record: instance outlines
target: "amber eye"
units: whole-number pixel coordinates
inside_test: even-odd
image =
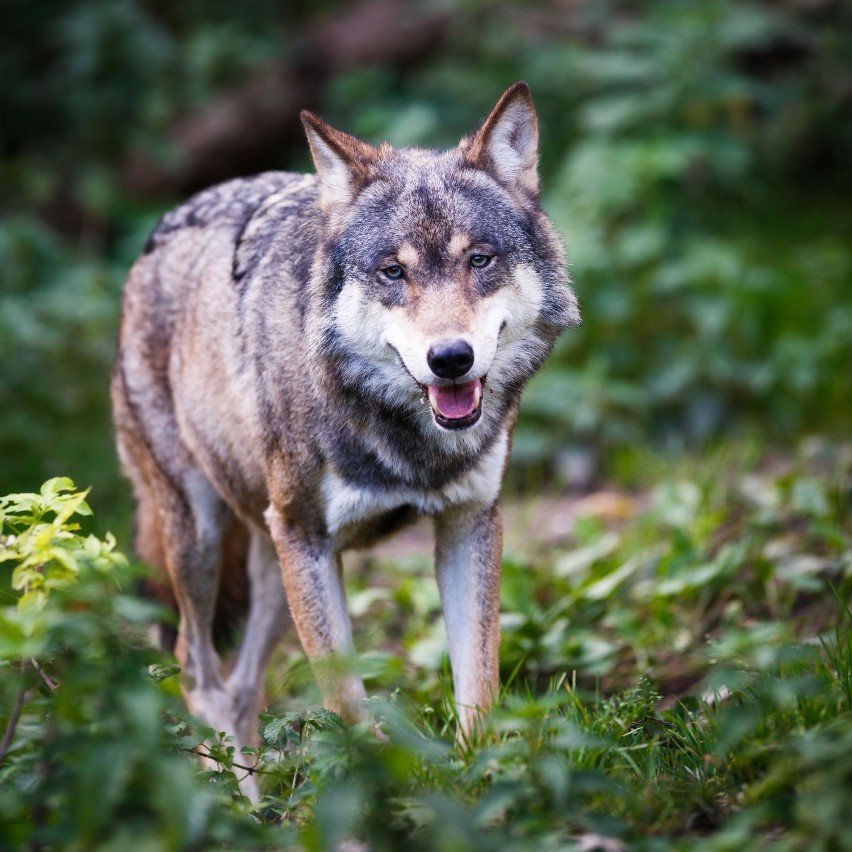
[[[403,277],[404,271],[402,267],[398,264],[391,264],[381,270],[386,277],[392,280],[398,280]]]
[[[470,263],[473,268],[484,268],[489,264],[491,257],[484,254],[473,254],[470,258]]]

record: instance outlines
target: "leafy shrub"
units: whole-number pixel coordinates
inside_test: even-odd
[[[257,837],[255,823],[220,805],[227,794],[200,783],[187,756],[180,753],[163,727],[162,715],[171,701],[148,674],[148,667],[158,664],[161,656],[145,643],[144,629],[157,615],[157,610],[131,593],[138,575],[114,548],[114,540],[81,535],[75,517],[90,514],[84,493],[75,492],[69,479],[47,481],[38,494],[12,494],[0,500],[0,561],[12,567],[13,598],[0,611],[0,663],[5,671],[0,683],[5,730],[0,763],[0,831],[6,848],[102,848],[128,848],[147,843],[156,848],[196,848],[209,842],[250,843]]]

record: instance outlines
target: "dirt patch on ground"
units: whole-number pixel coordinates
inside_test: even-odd
[[[504,519],[504,550],[532,557],[544,549],[567,545],[571,541],[576,520],[580,517],[593,517],[605,521],[623,521],[635,515],[642,505],[642,501],[634,497],[614,491],[603,490],[588,495],[576,496],[539,496],[531,499],[506,501],[503,505]],[[423,518],[413,525],[397,533],[369,551],[360,551],[347,554],[345,564],[357,564],[370,557],[379,561],[392,561],[396,559],[418,557],[431,558],[433,551],[433,537],[431,520]]]

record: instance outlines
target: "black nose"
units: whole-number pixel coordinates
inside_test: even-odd
[[[474,362],[474,350],[464,339],[446,342],[441,342],[431,347],[428,352],[427,359],[428,364],[433,373],[440,378],[455,379],[465,374],[472,366]]]

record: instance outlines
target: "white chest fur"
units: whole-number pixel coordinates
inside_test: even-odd
[[[379,490],[360,488],[344,481],[334,470],[327,471],[323,483],[326,527],[332,536],[336,536],[350,526],[367,521],[403,506],[411,506],[421,515],[435,515],[457,504],[492,505],[499,493],[508,446],[508,434],[503,432],[475,466],[458,478],[437,489],[406,488]]]

